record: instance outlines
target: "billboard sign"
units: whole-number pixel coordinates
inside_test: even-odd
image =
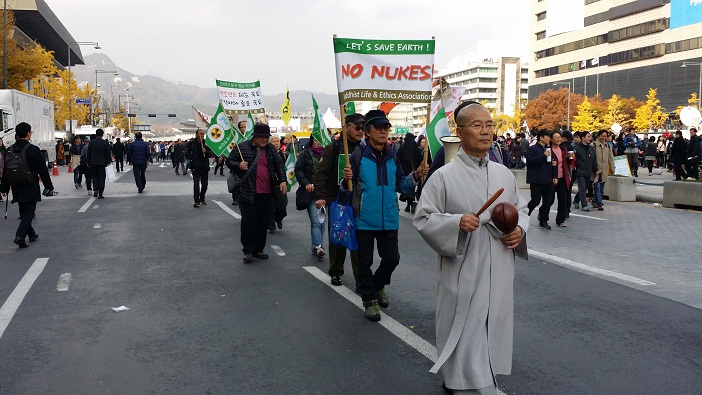
[[[671,0],[670,30],[680,27],[702,23],[702,0]]]

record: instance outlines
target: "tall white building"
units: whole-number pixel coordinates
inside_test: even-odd
[[[441,70],[435,74],[435,78],[444,78],[452,86],[459,86],[467,88],[460,101],[473,100],[479,102],[485,102],[486,107],[495,109],[496,114],[503,114],[513,115],[515,107],[528,99],[528,67],[521,63],[520,58],[510,57],[503,57],[495,59],[485,59],[479,62],[458,59],[450,63],[447,68]],[[414,104],[413,109],[413,128],[417,133],[422,127],[426,118],[427,106],[422,104]]]
[[[644,100],[649,88],[655,88],[662,107],[672,112],[678,105],[686,105],[691,93],[701,91],[702,79],[702,0],[532,0],[529,87],[530,99],[549,89],[555,88],[554,82],[562,88],[569,85],[572,92],[589,96],[599,94],[605,99],[614,94]],[[693,63],[683,69],[683,62]]]

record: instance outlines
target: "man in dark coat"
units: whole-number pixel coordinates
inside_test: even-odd
[[[670,151],[670,157],[669,161],[674,164],[675,180],[685,180],[688,176],[686,172],[683,168],[687,161],[687,143],[682,136],[682,132],[679,130],[675,132],[675,138]]]
[[[25,152],[28,166],[34,175],[31,184],[21,185],[12,185],[13,200],[18,203],[21,221],[17,229],[14,241],[20,248],[24,248],[28,247],[25,238],[29,235],[29,241],[34,242],[38,240],[38,235],[32,227],[32,221],[34,217],[37,202],[41,201],[41,192],[39,184],[39,178],[40,176],[45,189],[49,191],[48,195],[51,196],[54,188],[44,159],[40,149],[29,142],[32,134],[31,127],[28,123],[22,122],[15,127],[16,137],[16,142],[9,148],[15,153],[20,153],[25,147],[29,146]],[[0,193],[6,196],[10,188],[7,169],[2,174],[2,181],[0,184]]]
[[[89,149],[87,153],[87,162],[91,169],[93,178],[93,196],[99,199],[104,199],[103,194],[105,186],[106,173],[105,168],[112,162],[111,157],[111,151],[109,143],[107,140],[103,139],[104,133],[104,129],[96,129],[96,138],[90,142]]]
[[[133,172],[136,185],[138,189],[138,193],[143,193],[143,189],[145,188],[146,180],[145,173],[149,158],[151,157],[150,146],[143,140],[141,132],[135,132],[135,141],[127,146],[127,161],[133,165]]]
[[[574,148],[576,157],[576,171],[575,176],[578,186],[578,193],[574,201],[574,208],[576,209],[580,207],[582,211],[589,211],[587,200],[585,195],[588,183],[594,173],[598,172],[595,149],[590,144],[593,136],[588,132],[580,132],[580,142],[576,144]]]
[[[210,167],[209,159],[215,156],[213,152],[205,143],[205,130],[198,129],[196,132],[196,138],[191,141],[186,151],[191,161],[190,166],[194,184],[193,190],[194,202],[193,207],[197,208],[206,204],[205,196],[208,188],[208,179]]]
[[[174,164],[175,170],[175,175],[180,175],[179,170],[179,165],[181,168],[184,176],[188,174],[185,167],[184,159],[185,161],[184,152],[184,147],[181,139],[178,139],[176,144],[174,146],[172,155],[172,159]]]
[[[112,147],[112,152],[114,156],[116,171],[117,172],[123,171],[124,159],[125,152],[125,147],[123,143],[121,143],[120,138],[117,138],[115,142]]]
[[[241,215],[241,239],[244,263],[251,263],[253,258],[268,259],[268,255],[263,252],[265,247],[269,220],[272,207],[274,188],[278,188],[283,193],[287,193],[287,180],[284,167],[276,148],[269,141],[271,135],[269,126],[265,124],[255,124],[252,139],[239,144],[239,149],[233,149],[226,163],[229,169],[237,172],[242,178],[259,155],[261,155],[253,170],[241,184],[240,189],[239,200]]]
[[[528,205],[530,215],[543,199],[538,216],[539,226],[544,229],[552,229],[548,223],[550,208],[553,203],[554,180],[557,180],[557,168],[552,165],[551,157],[552,153],[550,147],[550,134],[545,130],[540,130],[537,135],[537,143],[529,147],[526,152],[526,165],[527,169],[526,180],[530,187],[531,195],[531,199]]]

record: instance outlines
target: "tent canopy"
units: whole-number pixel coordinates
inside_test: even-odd
[[[326,128],[336,129],[340,129],[341,127],[341,123],[335,116],[332,112],[331,108],[328,108],[326,112],[323,116],[323,118]]]

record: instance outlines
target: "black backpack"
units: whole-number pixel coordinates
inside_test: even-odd
[[[10,146],[7,151],[5,158],[4,169],[5,175],[6,173],[8,185],[12,186],[29,185],[34,181],[35,174],[29,167],[26,152],[30,145],[31,144],[26,144],[24,148],[18,153],[14,153],[14,145]]]

